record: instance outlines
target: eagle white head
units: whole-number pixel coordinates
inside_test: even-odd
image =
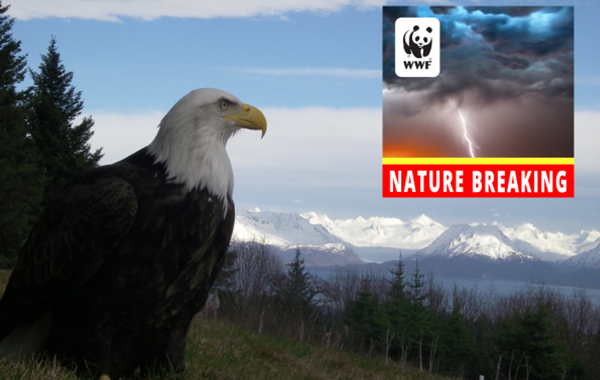
[[[226,151],[226,144],[229,138],[242,128],[261,130],[263,137],[267,128],[266,120],[262,112],[256,108],[240,102],[238,98],[224,91],[210,88],[205,88],[192,91],[178,101],[164,117],[159,126],[159,132],[147,149],[155,158],[155,163],[164,163],[169,179],[177,183],[184,184],[188,190],[205,188],[227,204],[226,197],[232,195],[234,182],[231,164]]]

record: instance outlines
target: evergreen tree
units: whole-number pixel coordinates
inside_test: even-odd
[[[426,302],[428,294],[425,288],[426,283],[423,275],[420,271],[417,256],[415,270],[412,275],[411,280],[407,285],[408,287],[406,308],[403,312],[403,320],[407,334],[408,342],[412,345],[413,359],[418,361],[419,368],[423,370],[429,366],[430,370],[434,362],[440,335],[439,328],[439,318],[435,313],[428,309]]]
[[[362,348],[371,350],[377,347],[381,348],[385,347],[386,333],[389,329],[388,319],[384,309],[377,296],[370,291],[370,279],[368,277],[361,279],[361,286],[357,294],[356,300],[349,302],[345,310],[345,319],[346,323],[355,335],[359,344]]]
[[[54,37],[52,37],[47,54],[42,56],[42,61],[39,67],[39,72],[30,71],[34,84],[30,89],[31,93],[29,100],[29,127],[30,133],[40,153],[41,164],[45,169],[50,180],[46,188],[44,204],[46,204],[73,176],[84,170],[97,166],[102,155],[101,148],[92,153],[88,141],[93,135],[92,128],[95,122],[89,117],[84,117],[80,124],[73,125],[74,121],[81,113],[83,109],[83,103],[80,91],[75,91],[75,87],[71,85],[73,73],[67,71],[60,58]]]
[[[502,358],[502,371],[512,378],[525,377],[531,380],[554,379],[561,379],[564,373],[564,369],[567,361],[560,343],[552,329],[549,309],[540,303],[534,311],[526,311],[513,315],[501,323],[501,330],[497,341]]]
[[[447,373],[457,376],[462,376],[473,377],[477,374],[467,373],[472,368],[468,368],[473,361],[473,358],[477,352],[477,346],[474,335],[468,329],[465,324],[465,320],[461,314],[459,307],[454,306],[451,314],[447,316],[443,322],[442,343],[440,349],[440,367]]]
[[[14,265],[20,247],[25,239],[39,208],[45,182],[44,175],[36,165],[36,155],[35,148],[29,137],[23,115],[23,103],[26,97],[26,92],[17,91],[16,85],[24,80],[25,76],[26,56],[20,54],[20,42],[13,39],[11,33],[14,20],[6,15],[9,6],[3,7],[0,1],[0,267],[7,268]]]
[[[396,338],[392,341],[390,353],[392,357],[396,357],[403,365],[409,355],[412,344],[411,340],[412,332],[408,330],[411,326],[410,315],[410,305],[407,297],[404,270],[404,262],[400,251],[398,263],[395,268],[390,270],[392,276],[390,280],[389,300],[385,306],[388,316],[391,334]]]
[[[304,331],[309,329],[313,324],[315,320],[315,314],[317,310],[315,297],[319,293],[304,266],[304,259],[301,259],[301,251],[297,247],[294,259],[290,263],[286,264],[288,268],[287,274],[281,283],[275,285],[275,302],[276,306],[288,324],[294,331],[293,335],[299,334],[301,341],[304,335]]]
[[[425,287],[424,275],[420,273],[418,262],[418,257],[416,257],[416,263],[415,270],[412,277],[412,280],[409,284],[409,291],[408,297],[409,301],[413,304],[418,304],[422,305],[427,297],[424,287]]]
[[[395,268],[389,270],[392,276],[393,277],[389,280],[390,286],[390,294],[389,294],[391,302],[398,302],[406,298],[406,293],[405,289],[406,287],[404,275],[404,263],[402,259],[402,254],[400,251],[398,263],[397,263]]]

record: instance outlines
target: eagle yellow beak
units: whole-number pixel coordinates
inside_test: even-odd
[[[238,126],[249,129],[258,130],[262,131],[261,139],[266,132],[267,126],[266,118],[262,112],[258,109],[252,106],[246,104],[242,104],[240,111],[236,113],[227,116],[223,116],[223,119],[235,121]]]

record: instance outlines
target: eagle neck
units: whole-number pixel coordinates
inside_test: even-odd
[[[232,166],[226,150],[226,144],[230,134],[221,132],[218,126],[203,125],[199,126],[192,120],[175,120],[167,119],[168,115],[163,120],[157,136],[148,147],[148,151],[154,158],[154,164],[164,164],[168,181],[184,185],[186,191],[207,189],[209,193],[215,196],[222,202],[225,214],[229,205],[227,198],[232,196],[234,182]],[[163,125],[170,122],[184,123],[185,127],[164,127]]]

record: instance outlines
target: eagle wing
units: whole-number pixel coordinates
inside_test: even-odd
[[[30,323],[40,318],[41,314],[55,303],[67,300],[80,289],[98,269],[127,233],[137,214],[137,200],[133,187],[126,181],[116,177],[106,168],[97,168],[81,175],[59,193],[38,219],[22,249],[4,295],[0,303],[0,339],[5,338],[19,323]]]

